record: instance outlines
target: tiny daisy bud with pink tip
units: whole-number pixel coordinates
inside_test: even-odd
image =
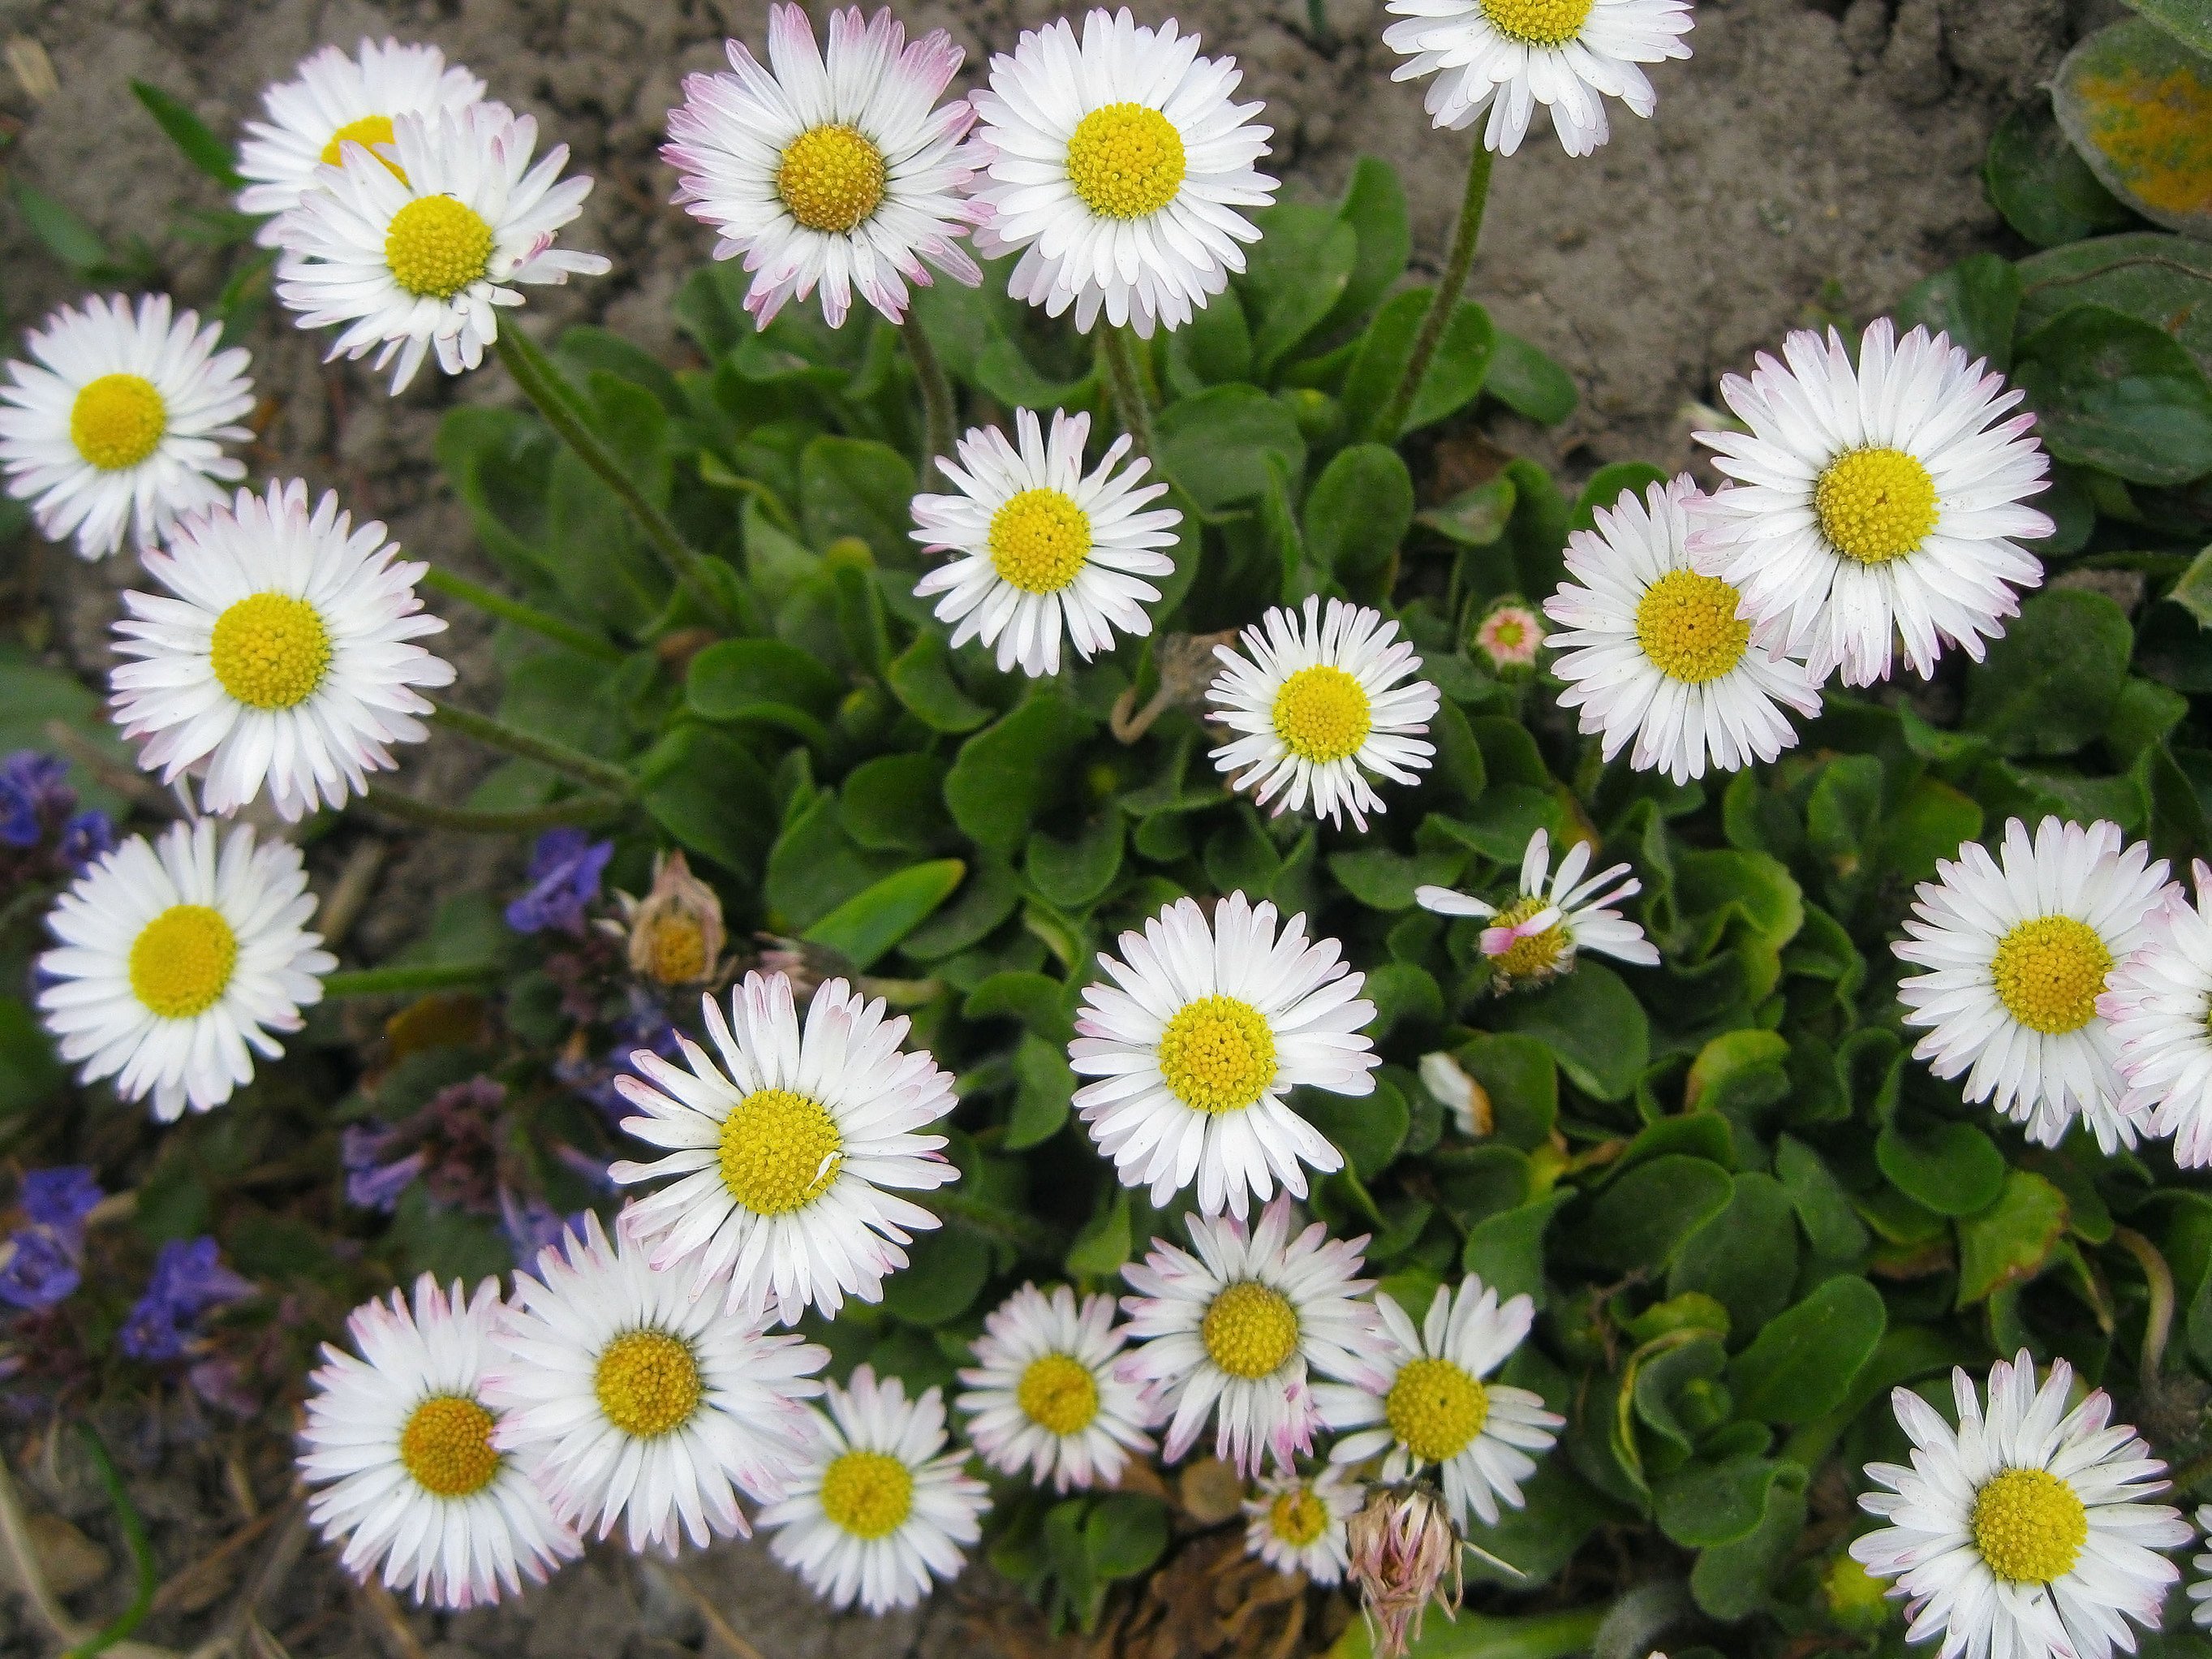
[[[2144,942],[2112,971],[2096,1007],[2109,1025],[2119,1071],[2127,1087],[2119,1109],[2124,1116],[2148,1123],[2151,1134],[2172,1140],[2173,1158],[2185,1169],[2212,1164],[2212,866],[2199,859],[2193,866],[2194,904],[2176,884],[2146,922]]]
[[[1578,840],[1561,861],[1556,874],[1549,874],[1549,834],[1540,829],[1529,839],[1520,872],[1520,896],[1502,909],[1479,897],[1429,884],[1416,888],[1416,902],[1424,908],[1443,915],[1478,917],[1491,923],[1480,934],[1479,949],[1490,965],[1494,994],[1536,986],[1572,970],[1578,952],[1587,951],[1638,966],[1655,966],[1661,957],[1639,926],[1613,908],[1641,891],[1641,884],[1624,861],[1585,879],[1592,844]]]
[[[1534,668],[1547,635],[1540,617],[1527,605],[1513,600],[1497,604],[1485,616],[1474,632],[1473,641],[1494,673],[1504,678],[1522,676]]]
[[[976,1364],[958,1373],[967,1389],[954,1402],[969,1417],[968,1437],[989,1466],[1010,1475],[1027,1469],[1031,1481],[1064,1491],[1116,1485],[1131,1453],[1148,1453],[1152,1447],[1139,1388],[1117,1373],[1127,1328],[1115,1325],[1113,1296],[1095,1294],[1079,1302],[1069,1286],[1055,1286],[1049,1295],[1026,1284],[985,1319],[983,1333],[971,1345]]]

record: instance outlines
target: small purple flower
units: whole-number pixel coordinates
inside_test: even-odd
[[[60,1166],[29,1171],[23,1178],[18,1200],[30,1222],[73,1237],[81,1237],[83,1220],[106,1197],[88,1166]]]
[[[585,933],[585,911],[599,897],[602,875],[615,850],[611,841],[592,842],[581,829],[561,828],[542,833],[535,845],[529,871],[530,887],[507,907],[505,916],[510,927],[520,933],[534,933],[551,927],[580,937]]]
[[[616,1041],[599,1060],[581,1061],[556,1060],[553,1068],[556,1078],[599,1109],[616,1126],[636,1111],[620,1094],[615,1085],[620,1078],[641,1076],[631,1061],[631,1055],[641,1048],[665,1058],[675,1058],[682,1050],[678,1030],[659,1005],[640,999],[630,1012],[612,1023]]]
[[[114,825],[106,813],[97,810],[88,810],[69,817],[63,828],[56,854],[71,874],[81,874],[87,867],[114,849],[118,843]]]
[[[19,1230],[0,1249],[4,1262],[0,1264],[0,1302],[21,1310],[33,1310],[52,1307],[72,1294],[81,1283],[81,1263],[79,1249],[49,1229],[33,1226]]]
[[[220,1263],[217,1241],[204,1236],[190,1242],[173,1240],[161,1247],[146,1291],[132,1309],[121,1331],[120,1344],[126,1354],[141,1361],[161,1362],[180,1358],[196,1333],[198,1317],[216,1305],[248,1297],[256,1291],[252,1283]]]
[[[69,812],[77,799],[67,783],[68,764],[57,757],[31,749],[13,752],[0,761],[0,843],[17,848],[33,847],[41,840],[48,826]]]
[[[346,1172],[347,1201],[359,1208],[390,1212],[395,1210],[403,1192],[421,1175],[428,1158],[420,1148],[404,1156],[393,1157],[398,1138],[395,1131],[380,1123],[348,1125],[341,1133],[341,1159]]]

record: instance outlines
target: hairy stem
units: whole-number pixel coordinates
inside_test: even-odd
[[[2171,1268],[2151,1239],[2132,1228],[2119,1226],[2113,1230],[2112,1238],[2135,1257],[2145,1276],[2149,1298],[2140,1356],[2141,1387],[2148,1393],[2156,1388],[2176,1310],[2176,1288]]]
[[[588,630],[538,608],[506,596],[434,566],[424,573],[422,585],[526,629],[578,653],[610,663],[619,663],[625,659],[621,648]]]
[[[1138,343],[1127,325],[1117,327],[1108,324],[1101,328],[1099,337],[1111,397],[1121,422],[1133,441],[1137,453],[1150,458],[1155,451],[1152,415],[1136,355]]]
[[[623,800],[608,793],[597,793],[576,796],[534,809],[486,810],[446,806],[371,785],[360,798],[362,806],[408,823],[466,834],[528,834],[565,825],[587,825],[602,822],[622,811]]]
[[[1445,263],[1430,304],[1420,322],[1406,368],[1390,398],[1377,418],[1372,435],[1378,442],[1395,442],[1409,417],[1426,373],[1464,289],[1472,265],[1486,205],[1494,156],[1478,134],[1468,174],[1462,204]]]
[[[919,320],[910,314],[901,326],[904,341],[915,369],[924,402],[924,452],[920,479],[924,489],[933,489],[941,481],[939,460],[952,456],[957,422],[956,395],[941,362]]]
[[[544,764],[589,787],[626,799],[635,793],[635,781],[626,770],[554,740],[523,731],[498,720],[449,704],[435,704],[428,718],[432,724],[461,733],[485,744]]]

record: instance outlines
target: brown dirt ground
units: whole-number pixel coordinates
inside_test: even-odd
[[[1557,356],[1583,386],[1583,408],[1562,432],[1498,434],[1574,471],[1629,456],[1686,464],[1690,405],[1788,326],[1828,315],[1872,316],[1922,275],[2002,236],[1978,181],[1987,134],[2108,0],[1705,0],[1687,63],[1659,67],[1656,120],[1620,119],[1610,146],[1577,162],[1540,134],[1498,169],[1472,289],[1501,320]],[[28,35],[49,53],[60,89],[40,104],[0,81],[0,113],[21,125],[6,163],[116,240],[158,234],[179,208],[219,205],[128,95],[133,76],[163,85],[227,132],[308,49],[371,33],[434,40],[541,122],[601,182],[572,240],[616,256],[611,278],[532,295],[534,320],[599,319],[657,349],[674,349],[665,301],[708,247],[706,233],[664,204],[672,182],[653,150],[684,73],[719,66],[723,35],[762,36],[763,0],[0,0],[0,36]],[[1326,0],[1337,48],[1309,44],[1298,0],[1199,0],[1181,12],[1214,51],[1234,52],[1276,129],[1275,164],[1292,192],[1327,196],[1363,151],[1395,161],[1408,181],[1422,258],[1433,259],[1449,230],[1468,138],[1430,131],[1416,89],[1389,85],[1378,0]],[[383,516],[409,548],[470,570],[466,520],[437,486],[429,450],[439,413],[451,398],[506,395],[494,375],[457,385],[430,374],[395,402],[360,368],[325,368],[313,344],[272,314],[252,337],[256,379],[275,409],[254,471],[339,486],[359,516]],[[268,1613],[297,1652],[611,1659],[688,1650],[705,1635],[697,1615],[659,1571],[601,1555],[513,1609],[415,1623],[404,1643],[311,1554]],[[739,1632],[771,1659],[870,1659],[976,1651],[974,1599],[996,1600],[977,1573],[924,1614],[878,1621],[824,1619],[757,1547],[732,1547],[690,1565]],[[224,1435],[185,1426],[143,1486],[167,1572],[184,1567],[243,1524],[240,1480],[271,1503],[284,1486],[281,1462],[225,1480]],[[420,896],[504,878],[507,847],[399,837],[350,944],[373,961],[416,924]],[[40,583],[66,658],[95,674],[128,560],[92,571],[53,553]],[[1042,0],[920,0],[904,9],[912,27],[946,27],[969,50],[971,77],[988,50],[1054,14]],[[67,278],[9,216],[0,228],[6,313],[18,325],[70,295]],[[27,1449],[33,1500],[100,1527],[89,1484]],[[416,792],[451,799],[480,764],[474,754],[434,744],[406,781]],[[221,279],[210,258],[173,239],[158,245],[181,297],[204,301]],[[44,1651],[13,1601],[0,1596],[0,1654]],[[456,617],[464,682],[484,683],[482,629]],[[206,1618],[162,1618],[147,1634],[189,1645]],[[326,880],[363,830],[316,852]]]

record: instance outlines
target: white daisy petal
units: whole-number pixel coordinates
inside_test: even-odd
[[[1416,888],[1416,903],[1436,915],[1478,917],[1486,922],[1478,944],[1490,967],[1494,995],[1533,988],[1571,971],[1579,953],[1585,951],[1638,966],[1656,966],[1661,957],[1639,926],[1613,908],[1642,890],[1626,864],[1617,865],[1585,881],[1580,878],[1589,860],[1590,843],[1577,841],[1554,873],[1550,872],[1548,832],[1538,829],[1526,847],[1520,877],[1520,897],[1501,910],[1477,897],[1428,884]]]
[[[1255,1495],[1241,1505],[1247,1518],[1246,1552],[1286,1574],[1304,1572],[1310,1582],[1325,1587],[1340,1583],[1350,1566],[1346,1524],[1364,1503],[1364,1489],[1344,1468],[1331,1466],[1311,1476],[1285,1474],[1261,1478]]]
[[[2128,1088],[2118,1109],[2130,1119],[2150,1121],[2152,1134],[2173,1139],[2173,1158],[2185,1169],[2212,1164],[2212,866],[2199,860],[2194,866],[2195,903],[2191,904],[2177,884],[2148,920],[2144,942],[2112,972],[2097,1008],[2108,1024],[2117,1063]]]
[[[1149,1417],[1138,1385],[1120,1376],[1116,1368],[1127,1331],[1113,1324],[1114,1304],[1111,1295],[1086,1296],[1079,1306],[1071,1288],[1056,1285],[1050,1295],[1026,1284],[985,1319],[983,1333],[971,1345],[977,1364],[958,1373],[967,1389],[954,1402],[969,1418],[968,1437],[988,1465],[1011,1475],[1024,1470],[1040,1486],[1049,1477],[1056,1491],[1115,1486],[1131,1452],[1148,1453],[1153,1443],[1143,1431]]]

